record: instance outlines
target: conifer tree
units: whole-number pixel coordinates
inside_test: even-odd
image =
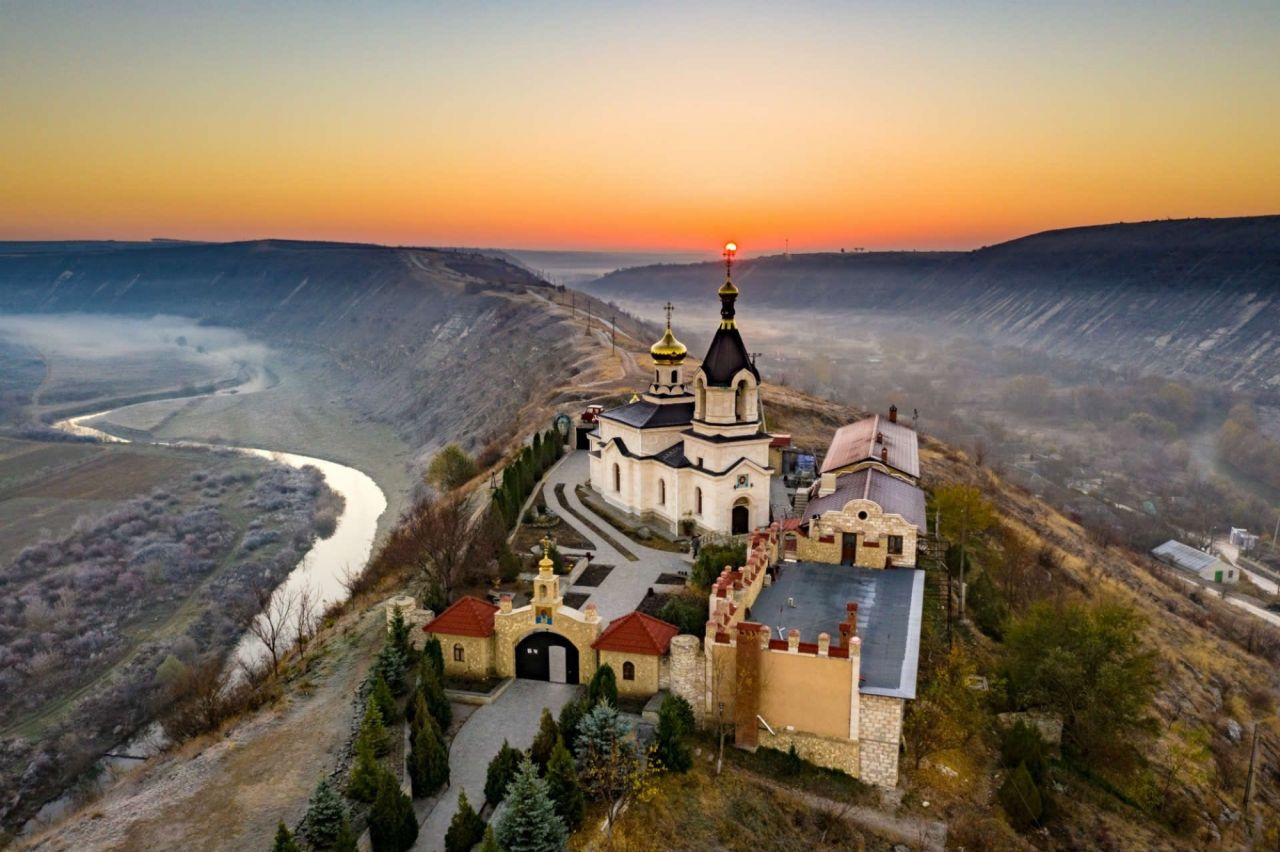
[[[414,730],[408,762],[408,769],[414,797],[421,798],[432,794],[441,788],[449,779],[448,755],[437,724],[429,714],[423,713],[421,723],[415,721]]]
[[[390,735],[383,723],[382,715],[376,703],[370,698],[366,703],[365,713],[357,737],[357,749],[362,744],[367,745],[375,756],[384,756],[390,751],[391,745]]]
[[[578,775],[576,766],[563,738],[558,738],[547,766],[546,777],[549,794],[559,815],[570,832],[578,830],[584,817],[585,801]]]
[[[997,797],[1008,817],[1010,824],[1019,831],[1027,831],[1040,819],[1043,807],[1041,795],[1025,764],[1021,762],[1009,775],[998,791]]]
[[[428,655],[424,655],[423,659],[419,664],[419,680],[418,689],[425,701],[428,711],[435,719],[442,731],[447,731],[452,721],[452,709],[444,690],[442,678],[437,672],[434,664],[428,659]]]
[[[595,708],[602,700],[612,706],[616,708],[618,701],[618,692],[615,673],[611,666],[606,663],[597,668],[588,685],[587,695],[589,708]]]
[[[539,729],[530,748],[530,758],[541,773],[545,772],[556,743],[560,736],[558,727],[549,709],[544,707],[541,715]]]
[[[368,700],[376,705],[385,724],[393,724],[397,722],[399,713],[397,704],[388,684],[381,675],[375,673]]]
[[[458,808],[447,831],[445,839],[445,852],[469,852],[482,838],[486,825],[485,821],[475,811],[468,802],[465,792],[461,790],[458,801]]]
[[[344,818],[330,848],[330,852],[357,852],[358,848],[358,840],[348,820]]]
[[[503,800],[508,786],[514,778],[523,756],[520,751],[510,746],[505,738],[499,750],[491,761],[487,769],[484,792],[487,801],[495,805]]]
[[[399,607],[394,607],[392,618],[388,626],[388,641],[406,661],[412,661],[415,653],[410,636],[410,629]]]
[[[586,696],[582,696],[574,700],[571,700],[562,707],[558,721],[559,732],[571,753],[575,750],[578,730],[581,719],[588,708]]]
[[[433,667],[438,678],[443,679],[444,675],[444,663],[442,646],[438,637],[432,635],[424,644],[422,655],[429,659],[430,663]]]
[[[527,757],[521,764],[509,788],[506,807],[495,831],[498,840],[505,849],[526,852],[557,852],[565,847],[567,831],[548,793],[546,781],[539,777],[537,769]]]
[[[301,827],[301,832],[314,846],[327,846],[332,844],[346,818],[345,810],[340,796],[326,777],[318,783],[309,802]]]
[[[480,852],[503,852],[502,848],[498,843],[492,825],[488,825],[485,830],[484,836],[481,844],[478,848]]]
[[[380,675],[387,683],[393,694],[399,695],[404,693],[407,686],[406,677],[409,661],[405,654],[391,642],[387,641],[383,646],[375,659],[372,670],[376,675]]]
[[[384,770],[377,760],[370,745],[357,740],[355,762],[349,778],[346,790],[348,796],[354,800],[368,803],[373,801],[376,795],[379,779]]]
[[[656,733],[655,756],[664,768],[673,772],[686,772],[692,765],[692,755],[686,738],[689,731],[687,727],[692,716],[692,709],[683,697],[668,694],[664,699],[659,710],[659,720]]]
[[[369,814],[370,838],[374,852],[405,852],[412,847],[417,837],[419,828],[411,800],[401,790],[398,782],[390,772],[383,772],[379,781],[377,793]]]
[[[583,788],[594,800],[611,802],[623,794],[628,788],[639,762],[634,743],[627,739],[631,726],[617,714],[616,708],[602,702],[583,717],[578,727],[577,764]]]
[[[300,848],[292,834],[288,829],[283,822],[279,822],[272,847],[272,852],[301,852]]]

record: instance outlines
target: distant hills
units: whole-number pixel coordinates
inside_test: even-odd
[[[0,243],[0,313],[175,315],[241,330],[312,365],[333,392],[351,400],[367,416],[393,425],[416,447],[460,437],[478,445],[509,428],[527,392],[540,381],[540,370],[554,376],[566,375],[574,359],[572,346],[537,294],[552,292],[547,284],[521,267],[481,253],[347,244],[270,240],[235,243],[148,242]]]
[[[1280,389],[1280,215],[1242,218],[1177,220],[1084,227],[1045,232],[969,252],[865,252],[773,256],[739,262],[735,276],[746,301],[781,308],[854,313],[866,317],[920,321],[938,329],[1080,357],[1214,379],[1252,389]],[[640,267],[611,273],[583,288],[603,298],[685,301],[701,294],[718,273],[714,264]]]

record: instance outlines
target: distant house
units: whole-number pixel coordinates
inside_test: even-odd
[[[1175,540],[1170,540],[1152,550],[1153,555],[1162,562],[1211,582],[1222,583],[1234,583],[1238,581],[1238,569],[1214,554],[1205,552]]]
[[[1231,544],[1246,552],[1255,549],[1259,539],[1259,535],[1250,533],[1245,528],[1236,528],[1232,527],[1230,531],[1230,535],[1229,540]]]

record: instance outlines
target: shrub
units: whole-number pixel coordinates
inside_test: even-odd
[[[1023,764],[1037,785],[1043,782],[1046,768],[1046,745],[1037,728],[1018,719],[1014,724],[1001,732],[1000,751],[1001,765],[1011,769]]]
[[[358,848],[358,839],[348,820],[344,818],[330,848],[330,852],[357,852]]]
[[[678,627],[681,633],[701,636],[706,629],[707,615],[707,603],[705,599],[690,594],[674,596],[665,603],[657,614],[659,618]]]
[[[1035,825],[1040,818],[1042,809],[1040,793],[1025,764],[1020,764],[1008,776],[998,792],[998,798],[1011,824],[1019,831],[1025,831]]]
[[[674,772],[686,772],[692,765],[692,754],[686,738],[692,727],[693,712],[689,704],[683,697],[667,694],[659,709],[654,758],[665,768]]]
[[[996,640],[1003,638],[1009,614],[1008,606],[1001,596],[987,571],[983,571],[971,582],[967,593],[969,606],[975,623],[982,632]]]
[[[349,778],[346,790],[348,796],[354,800],[367,803],[372,802],[377,795],[378,785],[381,776],[385,771],[378,762],[371,747],[357,739],[355,762]]]
[[[597,668],[588,685],[587,694],[587,702],[589,707],[593,708],[603,701],[616,708],[618,700],[618,692],[615,673],[610,665],[606,663]]]
[[[430,483],[443,490],[454,490],[473,478],[477,473],[477,466],[468,454],[455,444],[450,444],[437,453],[427,469],[426,478]]]
[[[538,732],[534,739],[529,751],[531,759],[541,772],[545,772],[549,759],[559,737],[559,730],[549,709],[544,707],[542,713]]]
[[[499,578],[505,582],[513,582],[517,579],[523,567],[521,559],[510,547],[504,543],[498,559]]]
[[[419,828],[411,800],[401,790],[396,778],[388,772],[383,772],[379,782],[377,793],[369,814],[369,829],[373,852],[406,852],[411,849],[418,835]]]
[[[690,573],[690,583],[703,590],[709,589],[724,567],[741,567],[746,561],[746,544],[735,545],[707,545],[701,549]]]
[[[483,839],[481,844],[478,848],[480,852],[504,852],[498,843],[492,825],[486,827]]]
[[[484,790],[486,801],[496,805],[505,797],[508,786],[514,778],[523,756],[520,751],[510,746],[505,738],[500,748],[488,766]]]
[[[562,737],[558,737],[547,765],[546,774],[548,793],[555,805],[556,812],[560,817],[569,831],[576,831],[582,824],[585,808],[585,800],[575,763]]]
[[[389,753],[392,744],[390,735],[383,723],[381,713],[371,696],[367,702],[364,716],[357,737],[357,748],[366,747],[376,756],[383,756]]]
[[[437,723],[425,710],[425,705],[420,695],[418,699],[420,715],[415,716],[414,730],[407,765],[414,797],[420,798],[433,794],[448,782],[450,774],[448,755]]]
[[[447,831],[445,839],[445,852],[469,852],[482,838],[487,824],[471,806],[467,800],[466,793],[463,791],[459,793],[458,808]]]
[[[382,719],[388,724],[395,724],[399,719],[399,709],[388,685],[381,675],[375,673],[372,687],[367,700],[375,705],[378,709]]]
[[[302,852],[295,839],[283,822],[279,822],[272,847],[272,852]]]
[[[407,687],[406,675],[409,662],[408,657],[393,642],[388,641],[384,645],[375,659],[372,669],[374,676],[380,676],[387,684],[394,695],[403,695]]]
[[[561,736],[564,740],[567,747],[571,752],[575,750],[579,725],[588,708],[586,696],[582,696],[565,704],[562,708],[558,720],[558,725]]]
[[[327,779],[322,779],[315,788],[302,823],[301,832],[314,846],[327,846],[333,843],[346,819],[346,813],[340,797]]]
[[[424,659],[419,666],[419,680],[417,691],[423,696],[428,711],[440,726],[441,731],[447,731],[452,721],[452,707],[445,693],[442,678],[436,671],[434,663],[429,661],[424,654]]]
[[[496,834],[501,845],[507,849],[525,852],[557,852],[564,848],[567,831],[547,790],[547,782],[538,776],[537,768],[526,758],[519,766],[515,777],[509,786],[507,806],[497,827]]]
[[[438,637],[432,635],[424,644],[422,652],[423,657],[427,658],[434,669],[435,673],[439,678],[443,678],[444,674],[444,664],[442,647]]]

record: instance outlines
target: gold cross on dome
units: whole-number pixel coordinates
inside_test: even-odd
[[[674,307],[669,300],[663,307],[666,313],[666,322],[668,327],[670,327],[671,321],[671,317]]]

